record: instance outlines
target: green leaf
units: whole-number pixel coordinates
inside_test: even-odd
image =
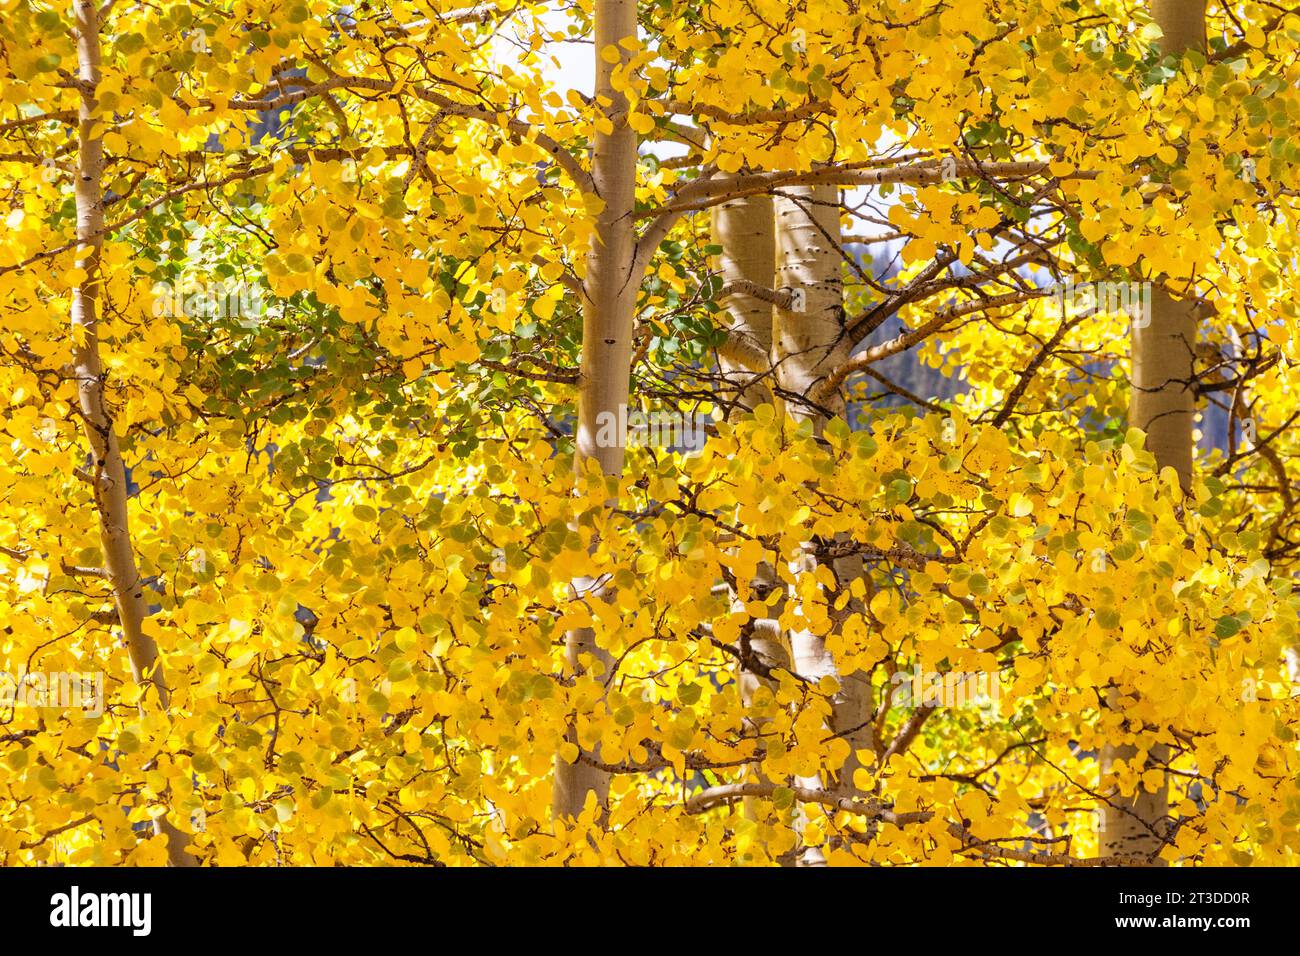
[[[1138,510],[1130,510],[1125,518],[1133,539],[1139,542],[1145,542],[1152,537],[1154,531],[1151,518],[1143,512]]]
[[[1237,615],[1227,615],[1220,618],[1217,622],[1215,628],[1215,636],[1220,640],[1225,640],[1237,634],[1249,620],[1249,614],[1239,614]]]

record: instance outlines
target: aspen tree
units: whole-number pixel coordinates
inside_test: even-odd
[[[1175,469],[1182,492],[1190,491],[1194,445],[1195,387],[1194,359],[1197,317],[1194,301],[1173,299],[1158,278],[1154,281],[1149,322],[1134,322],[1132,334],[1129,425],[1146,431],[1146,447],[1155,457],[1158,467]],[[1111,796],[1103,811],[1100,851],[1103,855],[1153,855],[1159,852],[1169,811],[1167,779],[1153,790],[1144,789],[1133,796]],[[1159,42],[1162,53],[1180,58],[1188,50],[1205,50],[1204,0],[1152,0],[1151,12],[1163,35]],[[1101,756],[1102,773],[1109,773],[1117,761],[1131,762],[1139,753],[1133,745],[1104,746]],[[1159,767],[1168,761],[1169,747],[1155,743],[1147,753],[1148,766]],[[1113,690],[1107,697],[1108,706],[1123,709],[1123,702]]]
[[[172,698],[155,643],[144,627],[148,608],[132,542],[128,507],[126,471],[115,426],[105,394],[106,374],[99,347],[104,219],[103,173],[104,150],[96,92],[100,79],[101,46],[99,12],[93,0],[76,0],[75,7],[80,102],[78,110],[77,161],[74,186],[77,222],[78,258],[82,276],[73,292],[71,319],[73,362],[77,383],[83,434],[92,454],[89,478],[92,486],[104,562],[102,573],[110,583],[135,682],[151,686],[154,699],[142,698],[140,707],[143,714],[155,706],[165,714]],[[188,838],[162,815],[154,819],[155,832],[166,835],[169,861],[174,866],[196,866],[196,859],[185,851]]]
[[[626,435],[618,434],[614,443],[601,441],[602,427],[610,418],[621,422],[628,403],[635,299],[639,285],[635,262],[636,241],[633,217],[637,156],[636,134],[626,121],[627,98],[619,88],[630,52],[620,42],[637,36],[636,0],[596,0],[594,15],[597,101],[607,99],[610,129],[596,132],[592,155],[592,178],[595,192],[603,204],[591,242],[583,288],[583,330],[575,459],[580,482],[586,477],[589,464],[594,462],[603,476],[616,480],[623,472]],[[603,805],[608,797],[609,775],[579,758],[567,759],[557,754],[553,787],[553,811],[557,817],[577,817],[591,793]],[[614,659],[596,644],[593,629],[581,628],[567,634],[566,660],[579,675],[587,670],[586,660],[599,662],[600,671],[607,671]],[[573,585],[576,593],[604,600],[610,597],[602,580],[582,577]],[[571,731],[570,744],[578,746]]]
[[[829,408],[817,406],[810,399],[833,371],[846,363],[852,346],[844,322],[839,190],[833,186],[797,186],[781,191],[774,203],[777,226],[777,287],[791,299],[777,308],[773,336],[773,359],[777,383],[788,398],[784,403],[794,420],[810,423],[815,433],[821,433],[829,416],[846,413],[838,391],[831,396]],[[836,687],[831,693],[829,729],[850,748],[843,765],[824,782],[852,789],[854,772],[859,767],[858,752],[872,747],[871,688],[868,674],[842,674],[826,645],[827,635],[810,629],[794,629],[789,636],[794,671],[814,685],[827,679]],[[861,557],[851,556],[826,562],[839,590],[864,573]],[[799,576],[817,573],[817,556],[808,552],[795,563],[796,586]],[[816,865],[823,861],[817,851],[803,855],[802,863]],[[808,777],[803,785],[818,787],[825,781]],[[862,612],[856,602],[850,602],[844,612]]]

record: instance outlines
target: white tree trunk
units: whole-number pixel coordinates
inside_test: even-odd
[[[633,219],[637,156],[636,134],[619,115],[627,109],[626,97],[613,89],[613,73],[619,64],[607,64],[600,54],[607,46],[617,46],[624,64],[631,54],[616,44],[622,39],[637,35],[636,3],[631,0],[595,0],[596,96],[610,99],[609,114],[615,117],[612,133],[595,135],[592,163],[593,186],[605,205],[599,216],[587,259],[576,451],[576,465],[581,473],[593,459],[607,477],[622,474],[626,436],[618,433],[616,442],[601,442],[602,433],[608,438],[607,415],[622,421],[619,411],[628,403],[635,299],[640,277],[633,274],[635,242]],[[577,817],[591,793],[603,806],[608,796],[609,774],[579,760],[571,764],[557,755],[553,784],[553,814],[557,817]],[[585,671],[584,659],[598,661],[604,670],[612,666],[612,657],[595,644],[593,630],[583,628],[566,634],[566,660],[575,672]],[[573,588],[596,597],[610,597],[598,580],[578,579]]]
[[[99,349],[98,320],[101,293],[104,210],[102,191],[103,144],[96,126],[96,89],[100,79],[101,43],[98,11],[93,0],[77,0],[74,7],[81,95],[78,116],[78,163],[74,187],[80,262],[86,276],[74,290],[71,311],[73,362],[77,382],[83,432],[92,454],[92,482],[106,576],[111,586],[135,682],[153,684],[159,706],[166,711],[170,702],[170,692],[159,660],[156,644],[142,627],[147,610],[143,584],[137,568],[130,533],[126,473],[114,424],[105,397],[105,378]],[[162,816],[155,821],[155,831],[167,836],[169,861],[176,866],[196,866],[196,858],[183,851],[189,839]]]
[[[838,189],[832,185],[786,188],[774,201],[777,230],[777,290],[791,292],[793,308],[777,307],[773,338],[773,358],[778,386],[787,394],[787,411],[797,419],[811,419],[819,432],[827,417],[815,408],[799,404],[793,396],[810,396],[831,372],[848,360],[852,344],[845,335]],[[836,775],[799,781],[803,786],[852,788],[857,752],[872,746],[872,694],[868,675],[861,673],[842,675],[826,645],[826,636],[798,629],[789,635],[795,673],[813,682],[830,675],[840,684],[831,702],[830,730],[846,739],[853,753]],[[833,561],[833,569],[842,588],[864,572],[861,558],[849,558]],[[816,558],[808,553],[792,569],[797,576],[813,571]],[[800,857],[801,865],[818,865],[825,860],[820,852],[807,850]],[[844,405],[835,393],[827,412],[841,414]],[[850,605],[850,613],[861,610]]]
[[[1173,467],[1177,472],[1180,484],[1185,490],[1190,488],[1192,468],[1195,403],[1193,358],[1196,335],[1195,304],[1189,301],[1176,301],[1157,285],[1152,292],[1150,323],[1144,328],[1134,327],[1131,349],[1132,366],[1129,420],[1131,426],[1143,429],[1147,434],[1146,446],[1161,467]]]
[[[799,396],[810,396],[822,380],[848,359],[852,343],[844,336],[838,188],[833,186],[800,186],[783,188],[773,203],[777,234],[777,288],[795,297],[794,308],[776,308],[773,335],[773,361],[777,368],[776,378],[782,389]],[[824,423],[822,415],[790,398],[788,412],[798,419],[812,418],[818,430]],[[837,401],[829,410],[838,413],[843,405]]]
[[[1131,348],[1131,382],[1129,424],[1147,432],[1147,446],[1161,468],[1174,467],[1184,490],[1190,489],[1193,454],[1193,425],[1195,410],[1193,362],[1196,333],[1195,305],[1190,301],[1176,301],[1157,285],[1153,290],[1150,322],[1144,327],[1134,326]],[[1103,810],[1099,846],[1101,855],[1154,855],[1160,849],[1168,815],[1168,779],[1153,792],[1143,790],[1135,795],[1112,795]],[[1204,0],[1151,0],[1151,14],[1164,33],[1159,45],[1164,53],[1178,55],[1190,49],[1205,49]],[[1130,761],[1137,755],[1134,747],[1106,745],[1101,749],[1102,774],[1109,773],[1116,760]],[[1169,747],[1158,744],[1150,749],[1148,766],[1157,766],[1168,762]],[[1117,694],[1108,693],[1108,706],[1120,706]]]
[[[725,383],[719,387],[719,399],[731,404],[729,417],[734,418],[772,400],[771,357],[773,330],[773,304],[766,298],[749,290],[750,285],[770,292],[774,285],[776,261],[773,205],[771,196],[761,194],[730,200],[711,208],[712,241],[721,248],[714,265],[727,292],[720,299],[729,336],[726,347],[719,352],[719,363]],[[745,657],[737,663],[738,682],[743,704],[752,713],[759,693],[775,694],[776,683],[766,676],[764,668],[790,667],[790,655],[776,618],[754,619],[739,644]],[[745,817],[765,828],[781,825],[769,800],[746,797],[743,802]],[[751,595],[766,597],[778,584],[772,564],[762,561],[750,583]],[[752,715],[745,718],[746,732],[758,740],[770,720]],[[746,782],[769,783],[756,762],[747,769]],[[743,611],[746,603],[736,594],[731,610]]]
[[[764,298],[746,291],[734,291],[720,300],[724,310],[731,348],[722,351],[718,359],[727,384],[722,390],[725,401],[738,403],[740,410],[750,410],[771,400],[769,370],[771,353],[773,330],[773,305]],[[714,207],[711,212],[714,243],[722,248],[715,265],[725,289],[750,282],[765,289],[772,288],[775,269],[775,232],[772,198],[761,194],[731,200]],[[738,355],[760,358],[760,368],[754,368]]]
[[[751,622],[748,636],[741,644],[749,659],[738,664],[738,680],[742,701],[747,713],[744,724],[746,732],[760,741],[771,719],[757,716],[756,697],[761,693],[765,696],[775,697],[777,685],[749,660],[769,669],[791,667],[790,654],[777,620],[773,618],[760,618]],[[750,820],[772,833],[772,828],[790,826],[788,815],[784,820],[773,807],[770,800],[747,797],[743,803],[744,814]],[[778,585],[772,565],[765,563],[759,567],[754,583],[769,589]],[[757,762],[747,767],[746,782],[759,783],[770,782]],[[743,604],[738,598],[733,605],[733,611],[743,609]],[[781,861],[786,865],[793,861],[786,855]],[[770,850],[766,842],[759,836],[764,848]]]

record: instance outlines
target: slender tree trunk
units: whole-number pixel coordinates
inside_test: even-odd
[[[1153,292],[1150,324],[1144,328],[1134,327],[1131,350],[1132,376],[1129,416],[1130,425],[1147,431],[1147,446],[1161,468],[1174,467],[1184,490],[1190,488],[1193,448],[1194,393],[1192,364],[1196,321],[1192,303],[1176,301],[1158,287]],[[1152,857],[1154,866],[1165,864],[1154,856],[1160,849],[1169,809],[1168,782],[1165,778],[1154,792],[1142,790],[1133,795],[1112,795],[1103,810],[1099,847],[1101,855],[1136,855]],[[1108,775],[1117,761],[1131,762],[1138,753],[1134,746],[1105,744],[1101,752],[1101,772]],[[1169,759],[1169,747],[1160,743],[1149,748],[1147,767],[1163,767]],[[1113,688],[1107,694],[1107,707],[1123,711],[1125,703]]]
[[[845,337],[841,262],[838,188],[833,186],[800,186],[784,188],[773,202],[777,233],[777,291],[788,291],[794,300],[792,308],[777,307],[773,335],[773,357],[778,385],[792,395],[809,396],[826,377],[848,359],[852,343]],[[797,419],[812,419],[818,431],[824,424],[824,416],[790,398],[788,412]],[[842,403],[828,409],[834,414],[842,410]]]
[[[719,361],[726,383],[721,397],[728,402],[737,402],[738,410],[748,411],[771,400],[769,371],[773,331],[773,305],[758,295],[742,290],[730,293],[720,300],[725,312],[730,347],[720,354]],[[728,201],[712,208],[713,242],[721,248],[716,265],[724,289],[748,283],[767,289],[772,287],[775,268],[775,231],[772,198],[766,195],[754,195]],[[754,368],[741,355],[759,359],[760,368]]]
[[[1195,403],[1193,358],[1196,335],[1195,302],[1175,300],[1157,284],[1152,290],[1150,323],[1144,328],[1135,325],[1131,345],[1131,386],[1129,410],[1129,423],[1147,433],[1146,447],[1154,456],[1160,468],[1174,467],[1184,491],[1190,488],[1192,470]]]
[[[797,419],[811,419],[819,433],[827,417],[815,408],[798,404],[793,396],[812,396],[820,382],[848,359],[852,345],[845,333],[844,320],[838,189],[830,185],[786,189],[773,201],[777,225],[777,288],[792,293],[792,308],[777,307],[774,330],[773,358],[778,386],[789,396],[788,412]],[[842,675],[826,645],[826,635],[802,629],[789,635],[795,673],[815,682],[829,675],[839,683],[839,690],[832,696],[829,729],[850,744],[850,754],[841,769],[826,780],[814,778],[800,782],[804,786],[851,788],[858,763],[856,752],[872,746],[872,694],[868,675],[861,673]],[[864,573],[861,558],[844,558],[831,563],[841,587]],[[796,563],[796,577],[813,571],[817,558],[808,552]],[[806,850],[800,855],[800,865],[819,865],[825,861],[820,851]],[[842,413],[842,401],[832,396],[828,413]],[[862,609],[851,602],[846,612],[859,614]]]
[[[1161,468],[1174,467],[1183,490],[1190,489],[1193,454],[1193,426],[1195,405],[1193,362],[1196,333],[1195,302],[1175,300],[1157,283],[1153,291],[1150,321],[1145,327],[1135,323],[1132,337],[1129,424],[1147,432],[1147,446]],[[1155,792],[1142,790],[1132,796],[1114,794],[1103,811],[1099,844],[1101,855],[1155,855],[1161,846],[1169,811],[1168,782],[1165,778]],[[1164,33],[1159,45],[1165,54],[1179,55],[1190,49],[1205,49],[1205,0],[1151,0],[1151,14]],[[1133,761],[1137,748],[1106,744],[1101,753],[1102,773],[1109,774],[1116,761]],[[1157,744],[1148,751],[1147,766],[1158,767],[1168,763],[1169,748]],[[1108,707],[1123,708],[1123,702],[1113,690],[1108,695]],[[1154,865],[1165,865],[1163,860],[1153,859]]]
[[[104,208],[102,192],[103,144],[96,126],[96,91],[100,78],[101,44],[98,12],[93,0],[77,0],[74,7],[81,92],[78,119],[78,164],[75,186],[79,264],[86,274],[74,291],[71,312],[73,358],[83,431],[93,457],[92,484],[106,575],[111,587],[135,682],[149,682],[156,692],[158,705],[167,710],[171,694],[158,658],[157,646],[142,626],[148,611],[130,534],[126,474],[115,426],[105,398],[105,378],[99,349],[98,324],[101,297]],[[184,851],[188,838],[160,816],[155,822],[155,831],[167,836],[169,861],[176,866],[196,866],[196,859]]]
[[[609,114],[615,117],[613,131],[596,134],[591,166],[595,189],[603,202],[587,259],[576,452],[575,457],[580,476],[593,459],[607,477],[622,475],[626,437],[607,422],[626,420],[619,413],[628,403],[635,299],[640,277],[634,274],[634,194],[637,158],[636,134],[621,117],[627,106],[626,97],[613,89],[613,72],[631,56],[618,42],[636,35],[637,23],[635,0],[595,0],[596,97],[610,99]],[[557,817],[577,817],[591,793],[603,806],[608,797],[609,775],[580,759],[572,764],[557,755],[553,784],[553,814]],[[613,665],[612,656],[596,645],[592,629],[574,629],[566,635],[566,660],[580,674],[593,658],[606,670]],[[575,580],[574,590],[605,599],[610,597],[602,581],[592,579]],[[600,54],[611,45],[621,53],[619,63],[608,64]],[[570,742],[577,743],[575,728],[570,729]],[[601,441],[615,432],[616,441]]]
[[[775,283],[775,228],[772,198],[764,194],[733,199],[711,209],[713,242],[722,248],[715,264],[724,288],[733,290],[720,299],[729,335],[727,346],[718,356],[725,383],[719,389],[721,400],[729,404],[732,419],[771,400],[771,355],[773,332],[773,304],[766,298],[747,290],[748,284],[769,291]],[[764,675],[768,667],[790,667],[790,656],[776,618],[753,619],[740,641],[742,657],[737,666],[739,688],[744,706],[752,714],[745,719],[746,731],[758,739],[770,720],[753,715],[759,695],[775,693],[775,682]],[[768,800],[745,798],[744,815],[768,832],[782,822]],[[749,593],[760,599],[766,598],[778,584],[773,566],[765,561],[758,566]],[[747,782],[768,782],[757,763],[747,768]],[[744,610],[744,602],[736,595],[732,611]]]
[[[738,664],[738,681],[742,701],[747,713],[744,723],[746,732],[754,737],[760,747],[763,734],[771,718],[759,716],[759,698],[773,699],[777,690],[776,682],[765,675],[764,669],[791,667],[791,658],[777,619],[773,618],[753,619],[740,643],[745,658]],[[769,837],[779,827],[789,828],[791,818],[776,811],[769,800],[746,797],[743,804],[745,817],[761,828],[758,841],[771,856]],[[756,597],[763,597],[778,585],[773,567],[765,562],[759,566],[750,592]],[[760,763],[756,762],[746,767],[746,782],[767,783],[770,779],[762,772]],[[737,598],[733,604],[733,610],[741,610],[745,605]],[[784,865],[794,862],[786,855],[781,858]]]
[[[1163,35],[1158,45],[1165,54],[1178,55],[1190,49],[1205,51],[1205,18],[1206,0],[1150,0],[1151,16],[1160,27]]]

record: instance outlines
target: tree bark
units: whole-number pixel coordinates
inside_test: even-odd
[[[845,333],[841,265],[838,187],[821,185],[787,187],[773,201],[777,232],[777,291],[788,291],[796,300],[792,308],[776,307],[773,335],[773,357],[778,385],[788,394],[788,412],[797,419],[812,419],[818,431],[825,423],[825,417],[806,404],[800,404],[793,396],[811,396],[819,383],[848,359],[852,344]],[[842,411],[843,405],[836,397],[828,410],[833,414]]]
[[[78,114],[78,154],[75,190],[79,265],[86,275],[74,289],[71,310],[72,349],[82,427],[93,458],[92,485],[104,563],[127,648],[133,677],[138,684],[148,682],[156,693],[158,704],[165,712],[170,705],[170,691],[158,658],[157,646],[142,626],[148,611],[130,534],[126,473],[114,424],[105,396],[105,380],[99,346],[98,321],[101,294],[104,209],[102,190],[103,146],[97,127],[96,91],[100,78],[101,48],[99,14],[93,0],[76,0],[74,8],[81,93]],[[166,836],[170,863],[176,866],[195,866],[198,860],[184,851],[189,838],[161,817],[154,821],[155,832]]]
[[[1193,358],[1196,335],[1195,303],[1188,301],[1176,301],[1157,284],[1152,290],[1150,322],[1145,328],[1134,325],[1131,347],[1131,386],[1129,410],[1129,424],[1147,433],[1146,447],[1154,456],[1160,468],[1171,467],[1177,472],[1181,488],[1190,489],[1192,470],[1195,403]]]
[[[847,360],[852,346],[844,326],[839,190],[832,186],[802,186],[785,189],[774,201],[777,230],[777,289],[792,293],[792,308],[777,307],[773,336],[773,363],[788,412],[796,419],[811,420],[817,433],[826,425],[826,414],[795,398],[812,396],[826,377]],[[840,686],[831,699],[830,731],[845,738],[852,752],[829,784],[851,790],[854,771],[860,766],[856,753],[872,746],[871,706],[872,696],[869,675],[862,673],[842,675],[826,645],[826,635],[798,629],[789,638],[795,673],[813,682],[830,675]],[[836,559],[832,566],[840,586],[847,587],[850,581],[864,573],[861,558]],[[797,577],[813,571],[817,560],[810,552],[799,559],[793,569]],[[821,865],[825,859],[819,851],[805,850],[800,856],[800,865]],[[833,415],[845,411],[837,389],[825,410]],[[807,778],[801,785],[821,788],[825,783],[820,778]],[[861,612],[850,602],[848,613]]]
[[[724,288],[733,290],[720,298],[728,334],[727,346],[719,350],[719,363],[724,382],[718,389],[720,402],[726,403],[731,420],[771,400],[771,358],[774,306],[770,300],[748,290],[747,285],[770,291],[774,285],[776,263],[773,203],[771,197],[761,194],[730,200],[711,208],[712,242],[722,248],[714,264]],[[737,663],[737,678],[743,704],[750,715],[745,718],[745,731],[758,741],[770,720],[753,715],[760,693],[775,694],[776,683],[764,675],[764,668],[790,667],[790,656],[776,618],[753,619],[740,643],[743,656]],[[781,823],[769,800],[745,797],[742,805],[745,817],[766,830]],[[750,585],[751,596],[765,599],[779,583],[770,562],[761,562]],[[746,782],[761,783],[769,782],[757,761],[746,768]],[[743,611],[746,603],[737,595],[733,596],[732,612]],[[759,842],[768,850],[768,844],[760,834]]]
[[[751,661],[769,668],[789,668],[792,660],[776,618],[761,618],[751,621],[746,639],[742,639],[741,648],[748,656],[738,664],[738,681],[742,702],[747,713],[744,722],[745,732],[760,742],[770,720],[757,714],[756,698],[761,694],[775,696],[777,690],[776,682],[765,676]],[[770,834],[778,827],[789,827],[788,815],[785,819],[773,808],[770,800],[745,797],[743,803],[743,812],[748,819],[762,828],[758,841],[770,856],[772,851],[764,833]],[[764,561],[757,570],[751,593],[764,596],[778,585],[773,567]],[[762,771],[760,762],[756,761],[746,767],[746,782],[762,784],[772,782]],[[738,597],[733,603],[733,611],[744,609]],[[784,866],[793,862],[786,853],[781,860]]]
[[[1135,322],[1132,337],[1129,424],[1147,432],[1146,446],[1161,469],[1172,466],[1184,491],[1191,487],[1195,405],[1193,361],[1196,335],[1195,303],[1174,300],[1157,282],[1153,290],[1150,322],[1143,327]],[[1102,856],[1136,854],[1153,857],[1153,865],[1165,865],[1156,855],[1161,847],[1169,809],[1167,777],[1154,792],[1142,790],[1132,796],[1113,794],[1104,809],[1098,850]],[[1151,14],[1163,33],[1160,46],[1163,53],[1178,56],[1191,49],[1205,50],[1205,0],[1151,0]],[[1110,773],[1116,761],[1132,761],[1137,753],[1136,747],[1106,744],[1101,751],[1102,774]],[[1168,762],[1169,748],[1159,743],[1148,750],[1147,767],[1158,767]],[[1120,706],[1119,695],[1112,689],[1106,697],[1111,708]]]
[[[1163,35],[1159,43],[1162,52],[1168,55],[1180,55],[1190,49],[1205,52],[1205,20],[1206,0],[1150,0],[1150,10],[1152,17],[1160,27]]]
[[[775,233],[772,197],[761,194],[728,201],[712,208],[712,227],[714,243],[722,248],[716,266],[724,288],[747,282],[766,288],[772,288],[775,269]],[[725,311],[729,339],[743,354],[770,357],[773,333],[773,304],[758,296],[742,290],[726,295],[720,303]],[[771,366],[755,369],[725,350],[718,357],[726,383],[723,400],[737,403],[737,411],[748,411],[771,400],[770,379],[766,378]]]
[[[624,38],[636,36],[637,18],[634,0],[596,0],[594,11],[595,29],[596,96],[611,101],[606,114],[614,118],[612,132],[595,134],[592,159],[593,186],[605,205],[599,214],[588,255],[584,291],[583,339],[580,369],[577,436],[575,457],[580,481],[589,461],[595,460],[606,477],[618,477],[623,471],[626,436],[618,432],[615,443],[599,441],[611,414],[616,422],[628,401],[635,300],[639,282],[635,270],[634,198],[637,158],[636,134],[626,122],[627,97],[613,88],[614,72],[631,57],[618,43]],[[580,760],[572,763],[557,755],[553,780],[553,815],[558,818],[577,817],[591,793],[604,806],[608,796],[609,774]],[[566,634],[566,661],[577,674],[585,671],[585,660],[597,660],[606,671],[614,659],[596,644],[594,630],[582,628]],[[611,597],[597,580],[581,579],[574,582],[575,590],[604,599]],[[611,45],[621,52],[618,63],[608,64],[600,54]],[[570,741],[577,744],[574,728],[570,728]]]

